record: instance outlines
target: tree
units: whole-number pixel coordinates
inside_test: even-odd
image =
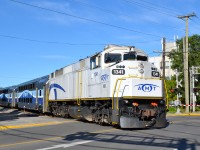
[[[168,98],[170,100],[175,100],[176,98],[176,92],[172,89],[174,89],[175,86],[176,88],[176,81],[174,80],[166,80],[166,86]]]
[[[192,66],[200,66],[200,35],[194,34],[196,35],[191,36],[188,38],[189,48],[188,56],[189,68]],[[177,69],[178,71],[179,72],[183,72],[179,75],[179,79],[182,79],[184,81],[183,77],[184,79],[183,71],[184,73],[183,67],[184,69],[183,51],[183,39],[181,39],[176,41],[178,48],[177,50],[172,50],[168,56],[171,60],[172,61],[172,65],[171,68],[173,69]],[[184,91],[184,84],[182,88],[180,88],[180,91],[183,96],[183,100],[185,98]],[[172,78],[175,79],[175,77]]]

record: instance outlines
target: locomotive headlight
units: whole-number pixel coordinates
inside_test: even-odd
[[[123,65],[117,65],[116,68],[125,68],[125,66]]]
[[[138,70],[140,74],[143,74],[145,72],[143,71],[145,70],[141,69],[139,70]]]
[[[161,100],[160,103],[161,105],[165,105],[165,101],[163,100]]]
[[[152,102],[151,105],[155,107],[159,105],[158,104],[154,102]]]
[[[139,64],[138,62],[138,67],[143,68],[144,68],[144,65],[141,61]]]
[[[127,104],[128,104],[128,100],[124,100],[124,103]]]
[[[140,105],[136,102],[133,102],[132,105],[137,107],[138,106]]]

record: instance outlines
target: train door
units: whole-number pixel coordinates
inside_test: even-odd
[[[43,85],[43,109],[42,107],[43,113],[46,112],[47,112],[48,100],[48,95],[49,97],[48,92],[48,87],[47,89],[48,85],[46,88],[46,85]]]
[[[15,107],[15,100],[16,92],[14,90],[12,93],[12,100],[11,107]]]
[[[80,69],[77,73],[76,82],[76,94],[77,104],[80,105],[80,101],[82,96],[82,88],[83,84],[82,81],[83,83],[82,78],[82,72]]]
[[[38,107],[38,87],[36,87],[36,97],[35,108],[37,111]]]

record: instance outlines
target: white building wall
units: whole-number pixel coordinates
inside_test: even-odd
[[[172,77],[175,73],[174,70],[171,69],[171,59],[170,61],[169,57],[165,56],[165,74],[166,78],[167,78],[171,79],[171,75]],[[149,57],[149,61],[153,63],[157,68],[161,70],[161,76],[162,74],[162,69],[163,71],[162,64],[162,54],[159,56],[157,56]],[[169,52],[173,50],[173,49],[177,49],[176,42],[167,42],[165,46],[166,46],[166,56],[168,51]]]

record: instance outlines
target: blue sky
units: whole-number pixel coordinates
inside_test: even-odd
[[[0,73],[0,87],[4,87],[13,85],[45,75],[49,74],[54,71],[78,60],[84,58],[97,52],[103,50],[104,46],[108,44],[133,45],[146,51],[150,56],[155,56],[159,54],[152,52],[155,50],[161,50],[161,38],[165,36],[167,41],[173,41],[175,34],[180,38],[185,35],[185,22],[177,18],[178,15],[186,15],[195,12],[197,16],[192,18],[189,22],[189,35],[200,34],[200,0],[169,0],[165,1],[159,0],[74,0],[18,0],[14,1],[8,0],[0,0],[0,17],[1,21],[0,26],[0,62],[1,66]]]

